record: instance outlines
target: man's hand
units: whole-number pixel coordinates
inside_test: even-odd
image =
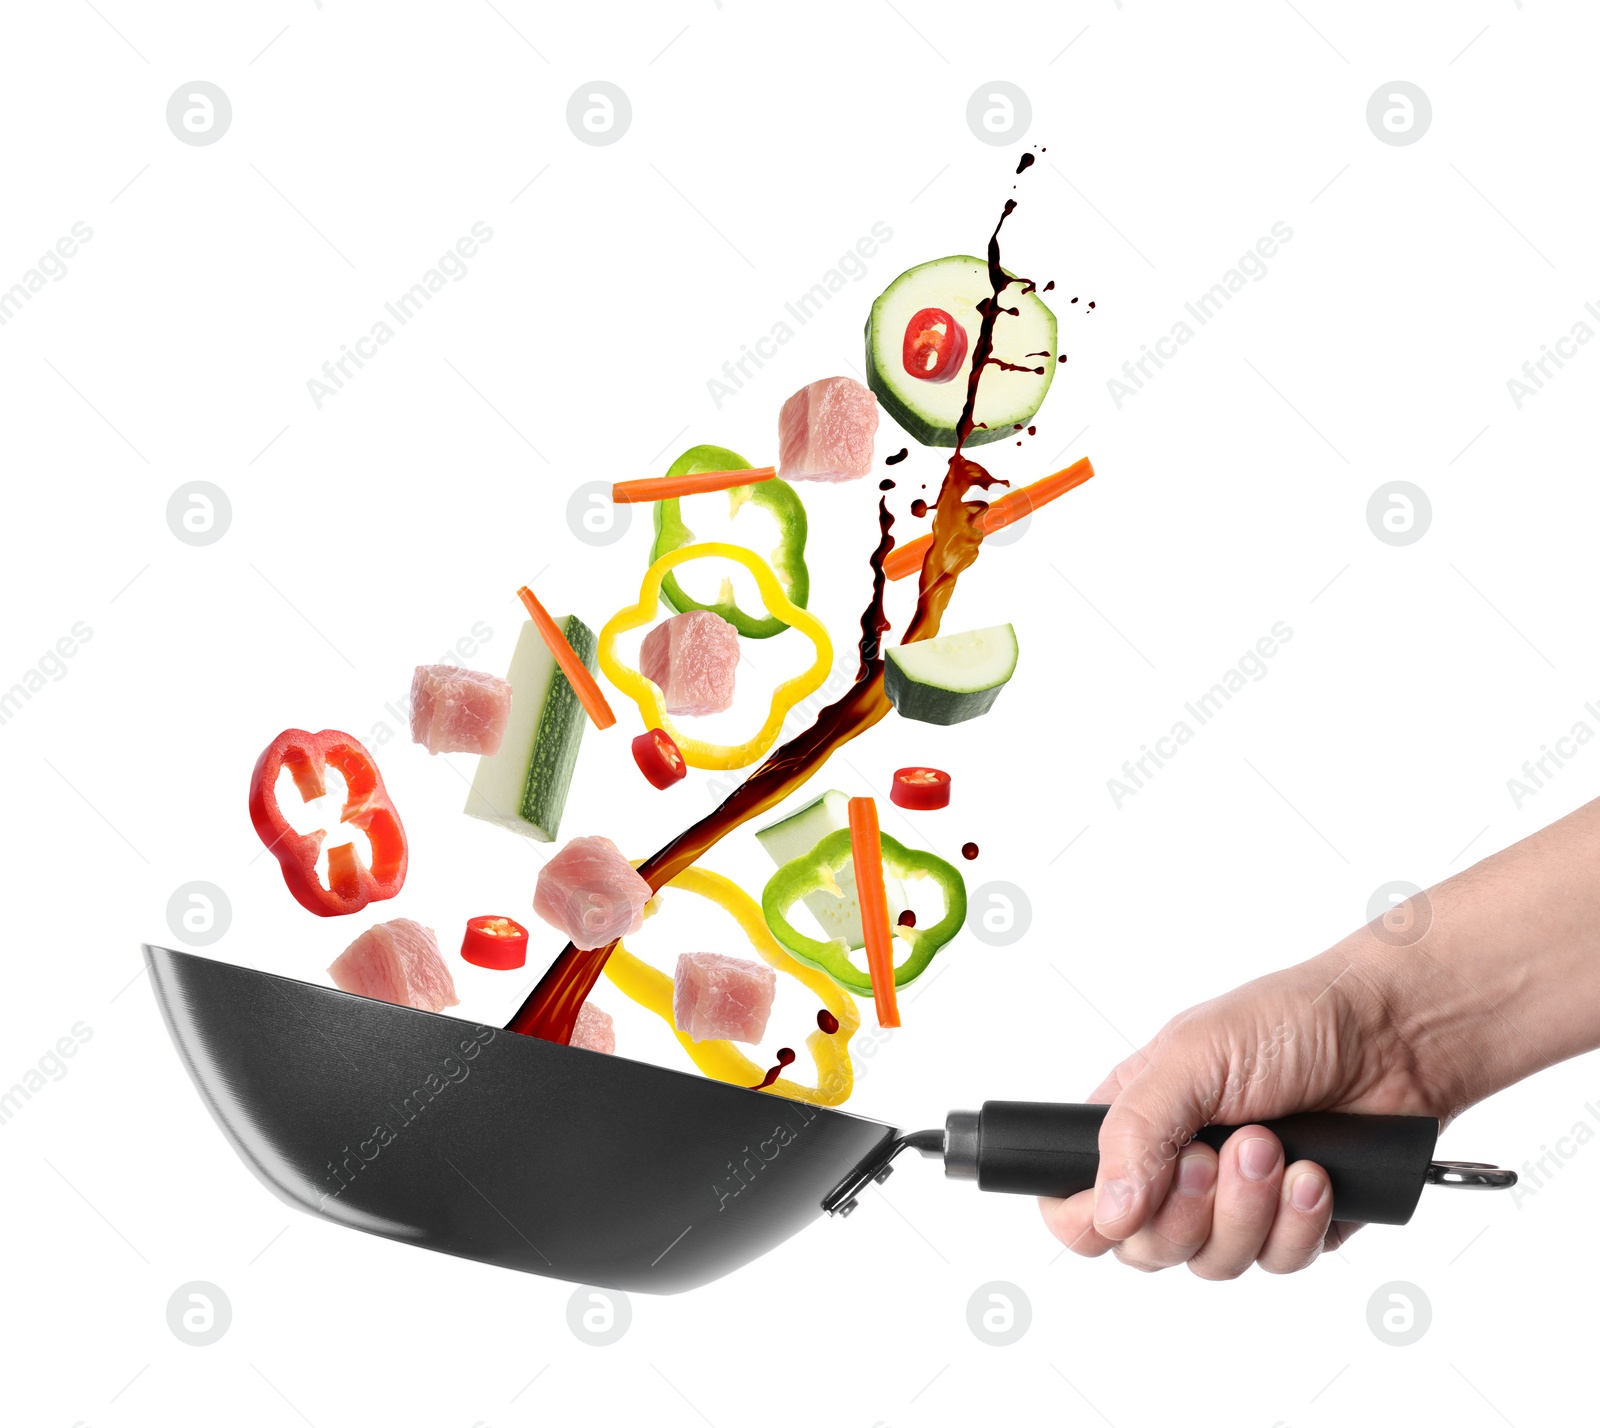
[[[1043,1199],[1040,1206],[1053,1233],[1077,1253],[1095,1257],[1111,1250],[1125,1263],[1148,1272],[1184,1263],[1204,1279],[1232,1279],[1256,1262],[1273,1274],[1305,1269],[1327,1244],[1336,1246],[1352,1226],[1331,1224],[1332,1194],[1325,1171],[1307,1160],[1285,1166],[1281,1143],[1258,1122],[1304,1109],[1449,1116],[1448,1097],[1424,1075],[1398,1031],[1370,969],[1367,941],[1381,954],[1393,952],[1363,932],[1318,959],[1251,983],[1174,1019],[1143,1049],[1121,1063],[1089,1099],[1111,1105],[1100,1132],[1100,1168],[1096,1188],[1063,1200]],[[1239,1125],[1219,1152],[1192,1138],[1207,1124]]]

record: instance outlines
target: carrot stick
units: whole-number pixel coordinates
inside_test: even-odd
[[[1095,474],[1089,459],[1083,458],[1066,468],[1007,494],[990,503],[978,522],[982,530],[987,535],[1018,522],[1033,511],[1084,483]],[[932,535],[924,535],[891,550],[884,562],[884,571],[889,580],[899,580],[920,571],[925,554],[932,544]]]
[[[777,475],[774,466],[737,470],[715,471],[674,476],[625,481],[613,484],[612,497],[615,503],[651,502],[690,495],[723,490],[773,479]]]
[[[872,986],[878,1023],[883,1027],[900,1027],[894,976],[894,958],[882,861],[881,835],[875,802],[871,797],[853,797],[847,802],[853,864],[869,974]]]
[[[578,699],[597,728],[607,729],[616,723],[615,716],[598,684],[551,617],[529,587],[522,586],[517,593],[559,667],[571,684]]]

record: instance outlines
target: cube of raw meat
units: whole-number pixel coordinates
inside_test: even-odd
[[[498,751],[510,717],[513,686],[496,676],[447,665],[425,665],[416,667],[411,690],[411,727],[413,742],[426,746],[431,754],[458,752],[492,755]]]
[[[607,1054],[614,1054],[616,1042],[613,1020],[611,1016],[587,1000],[580,1008],[569,1045],[575,1046]]]
[[[635,871],[612,841],[600,835],[573,838],[542,868],[537,879],[534,907],[540,917],[568,937],[574,946],[585,951],[602,947],[643,926],[643,907],[652,894],[648,883]]]
[[[433,1012],[459,1004],[450,972],[442,957],[433,931],[409,919],[397,919],[373,926],[354,940],[328,969],[336,986],[345,992]]]
[[[867,387],[849,377],[833,377],[811,383],[791,396],[784,404],[779,415],[779,475],[786,480],[844,481],[861,477],[871,471],[878,420],[878,400]]]
[[[675,1027],[695,1041],[725,1039],[754,1044],[762,1039],[774,1000],[777,980],[775,971],[766,964],[710,952],[679,954],[675,970],[673,1008]]]
[[[674,615],[651,631],[643,641],[640,653],[640,671],[662,689],[666,710],[673,715],[702,715],[724,711],[732,706],[739,653],[739,634],[729,622],[713,612],[697,610]]]

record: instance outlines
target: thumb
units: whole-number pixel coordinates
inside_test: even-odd
[[[1208,1088],[1224,1084],[1226,1068],[1215,1048],[1181,1037],[1165,1040],[1133,1076],[1124,1076],[1122,1088],[1111,1102],[1099,1134],[1100,1159],[1094,1201],[1094,1228],[1104,1239],[1123,1241],[1151,1220],[1164,1199],[1180,1152],[1209,1121],[1220,1098]]]

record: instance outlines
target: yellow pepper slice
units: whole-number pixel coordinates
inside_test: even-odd
[[[660,728],[672,738],[690,767],[711,769],[732,769],[747,766],[762,757],[776,742],[787,714],[796,704],[822,686],[832,666],[833,651],[825,626],[813,615],[789,600],[770,564],[749,549],[724,543],[707,542],[680,547],[661,556],[648,570],[642,583],[638,605],[619,611],[603,626],[598,639],[598,663],[612,683],[636,702],[647,728]],[[809,638],[816,649],[816,660],[806,671],[776,686],[767,718],[755,736],[739,745],[722,745],[695,739],[680,732],[667,715],[661,688],[638,671],[621,664],[615,654],[616,639],[621,634],[649,623],[658,614],[661,582],[677,565],[708,557],[723,557],[743,565],[753,576],[769,613]]]
[[[690,866],[665,885],[702,896],[718,904],[734,918],[760,956],[777,971],[794,976],[811,990],[838,1021],[836,1032],[813,1031],[805,1041],[817,1068],[817,1086],[813,1089],[781,1076],[766,1091],[799,1101],[830,1106],[842,1104],[854,1089],[848,1042],[861,1023],[853,999],[826,975],[793,959],[771,935],[759,904],[728,878],[706,870]],[[629,998],[673,1025],[674,979],[629,953],[619,940],[605,964],[605,976]],[[675,1036],[698,1068],[709,1077],[753,1089],[766,1073],[728,1040],[695,1041],[674,1027]]]

